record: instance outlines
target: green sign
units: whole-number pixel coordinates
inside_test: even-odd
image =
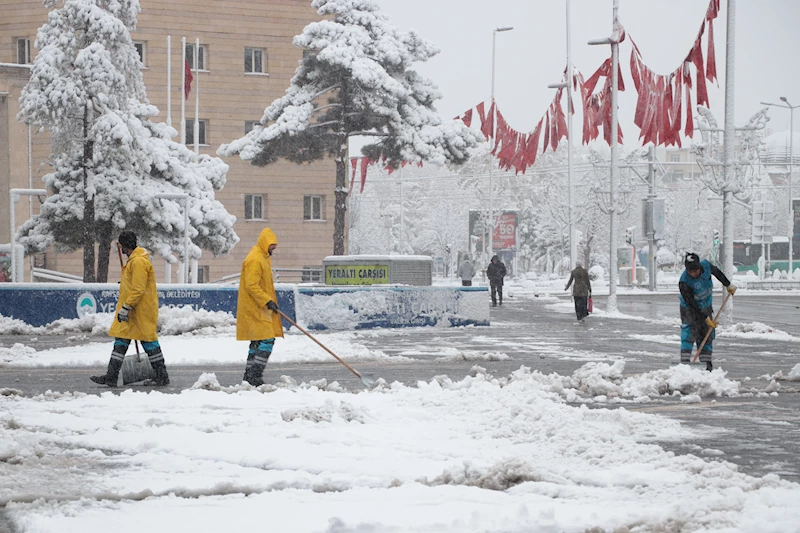
[[[325,265],[325,283],[328,285],[356,285],[389,284],[389,265]]]

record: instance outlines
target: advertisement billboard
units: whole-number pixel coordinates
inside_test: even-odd
[[[492,237],[493,241],[492,244],[495,251],[516,250],[516,240],[518,220],[518,215],[516,211],[505,211],[501,212],[495,212],[495,225]],[[476,239],[478,249],[483,250],[488,244],[488,235],[486,219],[489,213],[478,211],[470,211],[469,216],[469,234]]]

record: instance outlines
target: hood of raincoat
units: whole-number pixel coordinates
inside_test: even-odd
[[[261,232],[257,242],[257,246],[264,252],[262,253],[269,255],[269,246],[273,244],[278,245],[278,240],[274,232],[269,228],[265,228]]]

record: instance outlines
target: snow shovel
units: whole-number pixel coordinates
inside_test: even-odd
[[[139,348],[139,341],[135,339],[136,355],[125,355],[121,369],[123,385],[126,385],[148,379],[154,379],[154,372],[147,356],[142,357]],[[117,243],[118,256],[121,268],[124,268],[120,243]]]
[[[139,343],[136,339],[136,354],[126,355],[123,361],[121,371],[122,375],[123,385],[128,385],[128,384],[155,378],[153,370],[146,353],[142,354],[139,350]]]
[[[277,312],[285,319],[294,326],[329,353],[359,378],[366,388],[370,388],[374,386],[376,381],[372,374],[363,374],[359,372],[339,357],[308,332],[301,327],[284,313],[279,310]]]
[[[693,363],[697,361],[699,356],[709,337],[713,328],[709,328],[704,338],[692,360]],[[727,302],[731,295],[732,294],[728,293],[720,307],[714,319],[714,322],[717,322]]]

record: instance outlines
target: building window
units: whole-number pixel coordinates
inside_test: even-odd
[[[142,41],[134,41],[134,45],[138,54],[142,67],[146,67],[146,42]]]
[[[245,121],[245,126],[244,130],[245,134],[246,134],[253,130],[256,125],[260,125],[260,121]]]
[[[670,157],[670,162],[679,162],[681,161],[680,154],[671,154]]]
[[[198,70],[207,70],[207,49],[206,45],[200,45],[199,49],[198,66]],[[188,62],[191,69],[195,70],[194,59],[195,44],[186,44],[186,58]]]
[[[264,220],[263,205],[263,195],[245,194],[245,220]]]
[[[30,38],[16,38],[17,48],[17,64],[31,64],[30,43]]]
[[[210,267],[207,265],[203,266],[198,266],[197,279],[197,283],[210,283]]]
[[[185,123],[186,139],[186,145],[194,145],[194,119],[186,119]],[[198,144],[203,145],[207,145],[207,121],[204,119],[199,119],[199,131]]]
[[[257,73],[262,74],[267,72],[266,63],[267,55],[265,49],[255,48],[245,48],[244,57],[244,71],[247,73]]]
[[[314,283],[323,283],[322,274],[322,268],[318,266],[304,266],[302,270],[301,277],[301,282]]]
[[[304,196],[304,220],[323,220],[323,196]]]

